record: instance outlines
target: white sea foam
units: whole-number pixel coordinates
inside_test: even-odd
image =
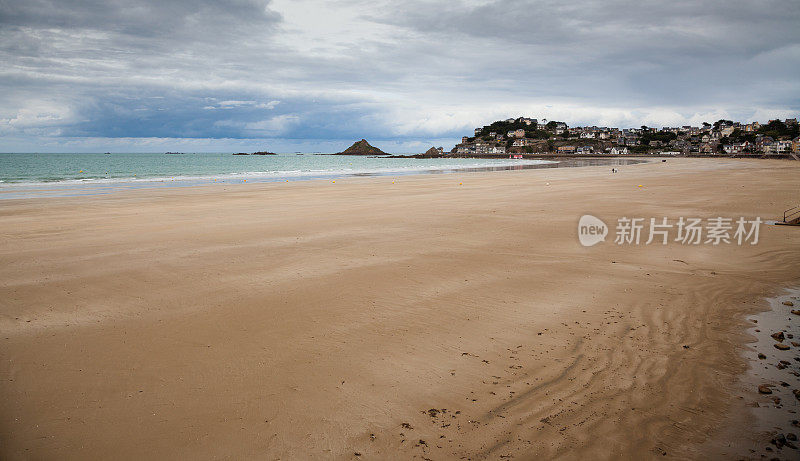
[[[286,178],[319,177],[338,177],[343,176],[408,174],[443,171],[455,171],[479,168],[502,168],[520,165],[530,165],[550,163],[555,162],[542,160],[518,160],[505,162],[492,160],[481,162],[417,166],[411,165],[368,168],[293,169],[289,170],[252,171],[201,175],[186,175],[139,177],[140,176],[75,178],[50,181],[32,181],[8,182],[0,180],[3,184],[2,188],[35,188],[61,186],[70,186],[94,184],[130,184],[173,182],[220,181],[239,179],[263,179],[270,180]]]

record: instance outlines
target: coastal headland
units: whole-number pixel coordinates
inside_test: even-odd
[[[592,215],[612,226],[621,218],[775,218],[798,201],[799,161],[672,158],[617,168],[593,167],[347,179],[132,190],[91,197],[5,200],[0,207],[0,459],[200,458],[273,459],[520,459],[564,457],[572,459],[731,458],[762,455],[770,435],[754,431],[748,405],[757,399],[758,390],[741,379],[747,370],[748,316],[770,308],[763,298],[800,285],[800,228],[761,225],[758,244],[615,244],[613,232],[592,248],[580,245],[577,226],[582,215]],[[789,358],[799,350],[787,342]]]

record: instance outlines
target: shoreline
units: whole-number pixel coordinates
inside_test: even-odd
[[[515,170],[596,166],[617,166],[644,163],[655,159],[612,159],[572,158],[559,160],[543,160],[539,163],[518,163],[512,160],[506,165],[468,166],[454,166],[423,168],[394,169],[348,172],[344,171],[318,172],[278,172],[274,175],[265,175],[261,173],[242,173],[201,176],[187,176],[140,178],[131,177],[108,179],[81,179],[52,182],[24,183],[0,183],[0,200],[73,196],[87,196],[104,194],[128,190],[179,187],[197,187],[201,186],[242,184],[247,182],[254,183],[264,183],[331,180],[362,177],[395,177],[463,173],[493,172]]]
[[[762,454],[766,456],[782,455],[792,456],[798,449],[800,398],[800,358],[798,351],[800,344],[800,286],[782,289],[774,296],[766,299],[768,309],[747,317],[750,327],[747,332],[753,339],[747,346],[745,356],[749,364],[747,373],[742,380],[745,392],[743,399],[753,415],[753,430],[759,437],[760,446],[749,449],[749,455]],[[779,350],[776,345],[780,345],[786,350]]]
[[[784,226],[762,226],[760,243],[752,246],[618,246],[611,240],[586,249],[578,244],[576,226],[579,216],[589,213],[611,224],[620,216],[776,217],[795,196],[796,167],[781,161],[673,159],[621,167],[618,175],[596,167],[404,176],[394,184],[388,177],[258,184],[247,187],[150,189],[101,196],[36,199],[0,202],[0,256],[7,262],[0,270],[0,345],[0,391],[9,398],[0,403],[0,447],[6,457],[88,458],[117,453],[123,458],[151,456],[352,458],[356,451],[366,458],[426,456],[434,459],[467,457],[699,457],[713,455],[725,442],[722,425],[747,435],[748,415],[738,413],[739,378],[746,370],[747,316],[759,311],[761,295],[799,284],[800,231]]]
[[[153,176],[149,177],[124,176],[111,178],[99,177],[67,179],[52,181],[7,182],[0,180],[0,200],[51,197],[58,197],[105,194],[123,190],[170,187],[191,187],[216,183],[234,184],[238,182],[265,183],[274,182],[331,180],[354,177],[397,176],[495,171],[601,165],[616,166],[684,158],[770,160],[796,160],[790,156],[762,156],[717,154],[713,155],[609,154],[588,154],[574,155],[552,154],[520,154],[521,158],[513,159],[499,154],[431,156],[423,154],[368,156],[356,155],[345,157],[364,158],[467,160],[500,160],[512,162],[506,165],[466,166],[431,166],[427,168],[369,169],[361,171],[304,171],[244,172],[232,173]],[[540,161],[544,163],[531,164],[520,163],[527,160]],[[332,154],[299,154],[304,155],[336,155]]]
[[[437,156],[422,154],[407,154],[409,155],[398,154],[388,155],[387,158],[417,158],[421,159],[436,158],[466,158],[497,159],[508,158],[507,155],[521,155],[523,159],[540,159],[551,160],[585,158],[628,158],[641,159],[666,158],[742,159],[759,160],[788,160],[797,161],[791,154],[726,154],[722,153],[714,154],[672,154],[665,152],[655,152],[651,154],[640,153],[632,154],[607,154],[603,153],[585,154],[530,153],[513,152],[501,154],[472,154],[468,155],[452,154]]]
[[[781,301],[800,295],[800,280],[787,280],[772,286],[766,286],[734,301],[742,310],[737,310],[738,328],[731,334],[735,339],[732,349],[741,362],[741,369],[720,387],[729,394],[729,410],[721,419],[719,426],[706,441],[698,445],[695,453],[714,458],[761,459],[795,455],[793,449],[784,446],[781,451],[775,444],[774,439],[779,433],[800,435],[800,428],[792,422],[800,418],[796,412],[800,408],[800,404],[790,391],[800,386],[800,380],[796,375],[780,378],[782,374],[787,374],[797,368],[794,363],[784,371],[777,369],[771,370],[775,356],[785,354],[796,354],[796,351],[784,352],[775,350],[772,345],[775,341],[769,336],[776,325],[776,317],[780,317]],[[772,402],[776,394],[764,394],[759,391],[759,386],[765,383],[781,396],[781,402]],[[799,332],[796,323],[793,327],[795,336]],[[761,358],[760,353],[765,353],[767,357]]]
[[[781,359],[786,358],[787,354],[796,355],[796,351],[785,352],[775,350],[772,345],[776,342],[770,335],[780,322],[777,318],[784,318],[786,306],[780,305],[782,301],[800,296],[800,280],[791,280],[772,287],[767,286],[736,301],[740,305],[738,329],[731,335],[736,338],[732,349],[740,359],[742,367],[729,381],[720,384],[721,389],[729,394],[729,411],[722,418],[718,427],[706,441],[695,447],[695,454],[713,458],[762,459],[796,455],[795,449],[785,446],[779,448],[775,441],[779,434],[800,434],[800,427],[795,423],[800,417],[797,413],[800,404],[791,391],[800,385],[800,380],[796,375],[784,376],[797,369],[795,362],[785,369],[772,369],[779,354]],[[758,390],[761,384],[768,384],[773,394],[764,394]],[[785,322],[794,323],[791,330],[796,338],[800,332],[797,322]],[[778,403],[772,400],[779,396]],[[787,343],[793,339],[786,338]]]

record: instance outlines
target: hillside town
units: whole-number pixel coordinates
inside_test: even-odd
[[[584,155],[607,154],[613,155],[630,154],[756,156],[789,156],[797,158],[800,146],[800,129],[796,118],[771,120],[764,124],[757,122],[745,123],[723,120],[698,126],[664,127],[659,129],[645,126],[625,129],[593,126],[570,127],[564,122],[520,117],[507,119],[474,129],[474,136],[466,136],[450,152],[455,155],[552,154],[571,154]]]

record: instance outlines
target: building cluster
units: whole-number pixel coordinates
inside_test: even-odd
[[[474,136],[462,138],[462,142],[456,145],[452,152],[461,155],[472,155],[522,153],[595,154],[661,153],[711,155],[787,155],[800,153],[800,141],[797,119],[771,120],[764,125],[758,122],[746,123],[722,120],[697,126],[665,127],[659,129],[643,126],[639,128],[618,128],[591,126],[570,127],[564,122],[551,121],[520,117],[495,122],[490,125],[475,129]]]

